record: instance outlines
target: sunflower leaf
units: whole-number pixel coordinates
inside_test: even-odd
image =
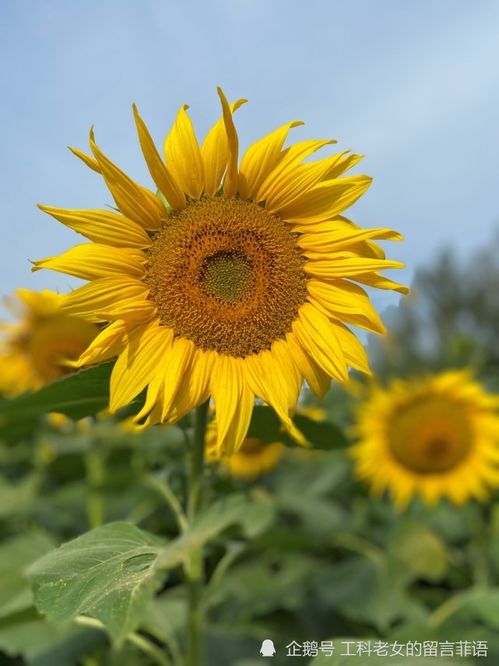
[[[57,548],[35,562],[27,571],[33,586],[35,603],[39,611],[47,615],[48,619],[55,622],[65,622],[80,614],[85,614],[98,619],[103,623],[115,643],[119,645],[137,627],[148,612],[151,599],[164,580],[165,574],[158,569],[157,564],[162,542],[156,537],[126,522],[116,522],[95,529]]]
[[[35,429],[41,417],[48,413],[53,412],[61,413],[73,419],[78,419],[89,416],[93,416],[108,406],[109,402],[109,381],[112,368],[112,363],[107,363],[74,373],[52,383],[35,392],[22,395],[11,400],[0,401],[0,439],[9,442],[16,442],[29,437]]]
[[[314,449],[335,449],[347,446],[348,441],[339,427],[328,421],[319,422],[303,414],[297,414],[293,419],[298,428],[312,445]],[[269,407],[258,405],[254,408],[250,426],[247,437],[254,437],[267,442],[273,442],[278,441],[288,446],[296,447],[296,443],[284,430],[276,413]]]

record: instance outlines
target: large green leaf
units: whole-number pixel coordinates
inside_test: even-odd
[[[11,400],[0,401],[0,439],[11,442],[19,441],[30,436],[42,416],[51,412],[58,412],[74,419],[92,416],[108,406],[109,400],[109,381],[112,364],[105,364],[87,369],[67,376],[33,393],[26,394]]]
[[[36,562],[28,571],[33,583],[36,607],[56,623],[69,620],[80,614],[86,614],[101,620],[116,643],[122,643],[128,634],[138,626],[147,613],[150,600],[165,578],[156,566],[162,542],[156,537],[141,530],[129,523],[117,522],[93,530],[63,545]]]

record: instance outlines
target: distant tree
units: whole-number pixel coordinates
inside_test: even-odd
[[[445,250],[428,266],[417,271],[409,298],[401,300],[400,306],[387,310],[384,318],[389,331],[386,338],[371,337],[369,341],[369,353],[373,367],[381,375],[402,375],[421,371],[473,365],[480,374],[492,378],[499,375],[499,232],[487,247],[475,253],[466,261],[461,261],[452,250]]]

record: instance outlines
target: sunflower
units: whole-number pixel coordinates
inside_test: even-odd
[[[231,455],[226,454],[217,448],[216,428],[211,423],[207,433],[206,457],[209,462],[220,462],[228,471],[231,476],[253,481],[266,472],[270,471],[276,467],[286,452],[286,446],[279,441],[267,442],[257,437],[246,437],[239,449]]]
[[[380,270],[401,267],[401,262],[387,260],[374,240],[400,240],[400,235],[386,228],[362,229],[340,214],[363,194],[372,180],[365,176],[341,176],[358,162],[361,156],[342,151],[318,161],[303,161],[332,140],[305,140],[283,148],[289,130],[302,123],[289,122],[250,146],[238,165],[238,138],[232,115],[246,100],[239,100],[230,105],[220,89],[222,115],[199,145],[186,106],[182,106],[166,139],[162,159],[137,108],[133,107],[140,145],[157,193],[134,182],[103,153],[90,131],[91,155],[72,149],[87,165],[102,176],[113,197],[117,210],[84,210],[40,206],[47,213],[93,242],[76,246],[61,255],[35,262],[34,271],[45,267],[90,281],[67,296],[62,309],[69,315],[88,317],[105,327],[79,360],[79,366],[96,363],[116,357],[110,384],[110,410],[114,413],[147,388],[146,400],[135,421],[144,426],[160,422],[171,423],[211,397],[217,413],[217,447],[229,454],[238,449],[246,435],[256,396],[272,406],[289,432],[300,438],[289,416],[305,379],[319,396],[327,391],[331,378],[346,381],[349,366],[368,373],[365,351],[346,323],[381,333],[384,328],[365,291],[356,283],[404,292],[404,287],[380,275]]]
[[[369,398],[359,409],[356,428],[359,441],[352,449],[357,475],[368,482],[376,495],[388,489],[397,507],[404,508],[414,495],[419,494],[427,504],[433,505],[442,497],[446,497],[456,504],[462,504],[473,497],[482,500],[487,498],[489,488],[499,485],[499,398],[485,392],[468,371],[448,371],[441,374],[424,378],[393,381],[387,389],[375,386]]]
[[[2,323],[0,328],[2,335],[0,339],[0,393],[7,396],[14,396],[29,390],[34,390],[70,372],[67,361],[77,359],[99,332],[98,327],[92,323],[62,310],[63,296],[47,290],[39,292],[26,289],[17,289],[14,296],[6,300],[6,305],[18,319],[14,321]]]

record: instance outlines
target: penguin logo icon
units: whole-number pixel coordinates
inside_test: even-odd
[[[274,645],[272,640],[268,639],[267,639],[262,642],[262,643],[260,651],[261,656],[266,657],[271,657],[275,656],[276,652]]]

